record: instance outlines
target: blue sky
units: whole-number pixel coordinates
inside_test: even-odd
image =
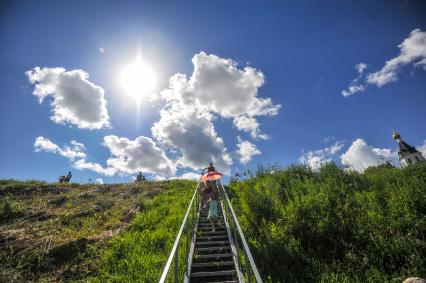
[[[0,130],[2,134],[0,141],[0,178],[35,179],[54,181],[69,170],[74,171],[75,181],[100,178],[107,182],[128,181],[140,169],[153,178],[189,175],[213,158],[222,171],[231,174],[265,163],[287,164],[305,162],[313,166],[332,160],[358,170],[384,160],[395,160],[395,142],[391,137],[391,128],[397,129],[408,143],[426,151],[426,71],[426,5],[420,1],[272,1],[267,4],[255,1],[70,1],[2,1],[0,8]],[[152,92],[132,97],[120,81],[124,68],[136,60],[138,55],[155,74],[157,82]],[[178,73],[186,75],[186,80],[179,82],[187,91],[169,87],[169,79]],[[268,99],[268,104],[262,108],[252,106]],[[37,86],[47,93],[34,95]],[[198,67],[200,72],[195,75],[193,67]],[[53,112],[55,98],[58,112]],[[49,81],[54,87],[49,93]],[[350,95],[341,95],[345,89]],[[40,95],[45,97],[39,104]]]

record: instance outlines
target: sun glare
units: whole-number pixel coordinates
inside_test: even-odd
[[[121,75],[121,83],[126,92],[132,96],[136,98],[140,98],[151,93],[154,89],[156,85],[157,80],[156,75],[152,69],[140,59],[139,59],[125,67]]]

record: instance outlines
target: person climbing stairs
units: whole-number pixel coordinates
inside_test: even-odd
[[[222,174],[208,173],[202,176],[196,187],[189,203],[181,225],[158,283],[174,282],[195,283],[249,283],[254,282],[263,283],[244,235],[225,189],[220,180]],[[203,188],[206,180],[215,181],[215,190],[217,194],[210,192],[208,196]],[[207,201],[214,206],[209,207]]]
[[[232,252],[230,239],[226,227],[220,202],[218,202],[218,219],[214,231],[210,221],[208,218],[208,207],[203,207],[200,213],[195,241],[195,248],[191,268],[190,282],[224,282],[229,283],[238,281],[237,271]]]

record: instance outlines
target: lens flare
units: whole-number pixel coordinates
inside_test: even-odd
[[[155,73],[152,68],[146,64],[139,58],[134,62],[125,67],[121,75],[121,83],[126,92],[132,96],[136,98],[140,98],[149,94],[152,93],[156,86],[157,78]]]

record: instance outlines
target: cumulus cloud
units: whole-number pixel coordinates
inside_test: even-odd
[[[25,73],[29,79],[30,83],[36,85],[32,94],[38,98],[41,104],[46,97],[52,97],[50,104],[52,109],[52,116],[49,118],[54,122],[60,124],[70,124],[75,125],[79,128],[90,129],[98,129],[110,126],[108,113],[106,107],[107,103],[104,97],[104,91],[101,87],[94,84],[88,80],[89,74],[82,70],[75,70],[67,71],[63,68],[43,68],[37,67]]]
[[[200,179],[200,174],[199,174],[192,172],[186,172],[176,178],[178,179],[183,179],[192,180],[196,180],[196,181]]]
[[[84,158],[86,157],[84,145],[75,141],[70,141],[70,145],[66,145],[62,147],[60,147],[47,138],[40,136],[36,138],[34,144],[34,148],[36,152],[44,151],[53,153],[58,154],[71,160],[74,160],[78,158]]]
[[[227,151],[223,140],[217,135],[212,121],[213,117],[209,112],[203,111],[194,107],[188,107],[178,102],[170,102],[160,113],[160,120],[155,123],[152,128],[152,132],[154,137],[161,142],[163,146],[177,150],[180,153],[177,159],[177,163],[182,166],[191,168],[195,170],[205,167],[209,162],[213,162],[218,170],[227,173],[230,171],[229,166],[233,163]]]
[[[423,144],[415,148],[417,149],[417,150],[421,152],[424,157],[426,158],[426,140],[424,140]]]
[[[176,168],[161,149],[157,146],[153,140],[147,137],[141,136],[134,140],[130,140],[127,138],[112,135],[104,137],[104,145],[110,150],[112,157],[107,160],[107,166],[114,169],[118,172],[124,174],[133,174],[139,171],[166,176],[174,176],[176,172]]]
[[[237,129],[248,133],[254,138],[267,139],[266,135],[261,133],[257,116],[273,116],[278,114],[281,105],[275,105],[270,98],[262,98],[258,96],[258,90],[264,83],[264,76],[262,72],[251,67],[239,68],[237,63],[230,59],[225,59],[215,55],[201,52],[193,57],[192,62],[194,66],[193,74],[188,78],[185,74],[176,74],[169,79],[169,87],[161,92],[160,96],[165,102],[165,106],[160,112],[160,118],[152,127],[152,135],[161,145],[178,152],[177,163],[181,166],[196,169],[203,168],[210,162],[215,163],[216,168],[225,174],[229,174],[232,160],[226,148],[223,140],[216,131],[213,122],[216,115],[226,119],[231,119]]]
[[[104,184],[104,182],[102,178],[97,178],[96,177],[95,182],[99,184]]]
[[[397,154],[390,149],[384,148],[375,148],[367,144],[364,140],[359,138],[360,139],[355,140],[349,148],[345,153],[341,155],[341,160],[343,165],[347,165],[348,167],[353,169],[357,171],[363,171],[367,168],[371,166],[375,166],[390,161],[397,161]]]
[[[401,67],[412,63],[416,66],[423,67],[426,71],[426,32],[424,32],[419,29],[414,29],[410,34],[408,38],[407,38],[398,46],[400,50],[400,54],[396,57],[386,62],[383,68],[379,71],[368,75],[367,80],[368,83],[376,85],[380,87],[390,82],[396,81],[398,72]]]
[[[141,136],[133,140],[111,135],[104,137],[104,144],[110,151],[111,157],[106,160],[107,166],[102,166],[101,164],[87,161],[84,145],[75,141],[71,141],[70,145],[66,145],[62,148],[57,145],[48,139],[43,137],[38,137],[34,143],[34,147],[36,152],[42,151],[55,153],[70,159],[72,167],[81,170],[90,170],[106,176],[113,176],[117,174],[128,175],[142,171],[147,173],[156,174],[168,177],[174,176],[176,172],[176,168],[161,149],[157,147],[155,143],[149,138]]]
[[[194,71],[189,79],[183,74],[177,74],[170,78],[169,88],[161,93],[161,96],[168,101],[175,100],[189,107],[201,107],[208,111],[219,115],[225,118],[232,118],[238,129],[251,132],[256,138],[259,134],[259,125],[255,118],[257,116],[273,116],[278,114],[281,105],[275,105],[270,98],[260,98],[258,95],[258,90],[264,83],[264,76],[262,72],[252,67],[238,68],[238,64],[234,60],[221,58],[215,55],[202,52],[194,56],[192,60],[194,67]]]
[[[237,145],[238,149],[236,153],[239,157],[241,163],[244,164],[248,163],[252,158],[255,155],[260,155],[261,153],[256,146],[256,145],[246,140],[244,140],[239,137],[238,138],[238,143]]]
[[[97,163],[91,162],[87,162],[86,159],[79,159],[72,163],[73,167],[79,170],[88,170],[93,171],[99,174],[107,176],[113,176],[117,174],[118,173],[116,169],[111,167],[104,167],[101,165]]]
[[[239,68],[235,61],[202,52],[193,56],[194,71],[189,78],[183,74],[176,74],[170,78],[168,88],[162,91],[158,97],[162,100],[159,120],[154,123],[151,129],[153,139],[141,136],[132,141],[125,137],[109,136],[104,137],[104,144],[110,151],[111,157],[106,160],[107,167],[87,161],[85,157],[73,161],[74,168],[91,170],[107,176],[118,174],[131,174],[141,171],[150,173],[159,178],[170,178],[176,175],[176,167],[196,170],[206,167],[211,161],[219,171],[225,174],[230,174],[230,167],[233,162],[223,140],[216,131],[213,121],[218,117],[232,120],[236,129],[250,134],[252,138],[267,139],[268,137],[260,131],[260,124],[257,119],[260,116],[275,116],[282,106],[274,104],[270,98],[259,97],[258,90],[264,83],[264,74],[252,67]],[[35,68],[27,73],[30,81],[36,85],[33,93],[42,101],[47,96],[52,96],[53,119],[58,122],[75,124],[84,128],[98,128],[109,125],[106,109],[104,119],[95,119],[101,117],[93,114],[93,111],[78,112],[83,108],[89,107],[80,93],[74,94],[79,87],[69,87],[68,77],[74,78],[76,85],[85,85],[85,92],[94,92],[90,95],[103,99],[103,90],[89,82],[87,73],[80,70],[67,72],[61,68]],[[239,139],[238,149],[240,161],[244,164],[260,152],[254,144]],[[93,115],[89,117],[84,116],[89,112]],[[107,102],[95,104],[105,106]],[[97,120],[104,121],[96,124]],[[169,159],[168,154],[174,158]]]
[[[240,130],[245,132],[249,132],[252,138],[255,138],[268,139],[268,136],[260,133],[259,124],[257,120],[255,118],[246,116],[247,115],[240,115],[242,116],[235,117],[233,120],[234,125]]]
[[[313,170],[317,170],[318,169],[325,163],[330,162],[332,161],[334,156],[344,147],[344,143],[341,141],[336,141],[334,144],[328,147],[314,151],[309,151],[305,153],[299,158],[299,162],[309,165]]]
[[[426,32],[424,32],[419,29],[415,29],[410,34],[398,47],[400,51],[399,55],[387,61],[380,71],[367,74],[365,77],[364,72],[367,68],[366,63],[361,63],[355,66],[359,75],[352,81],[347,90],[343,90],[341,94],[346,97],[355,93],[364,91],[370,83],[379,87],[380,87],[391,82],[397,81],[401,67],[412,64],[416,67],[421,67],[426,71]],[[362,78],[363,82],[360,82]]]

